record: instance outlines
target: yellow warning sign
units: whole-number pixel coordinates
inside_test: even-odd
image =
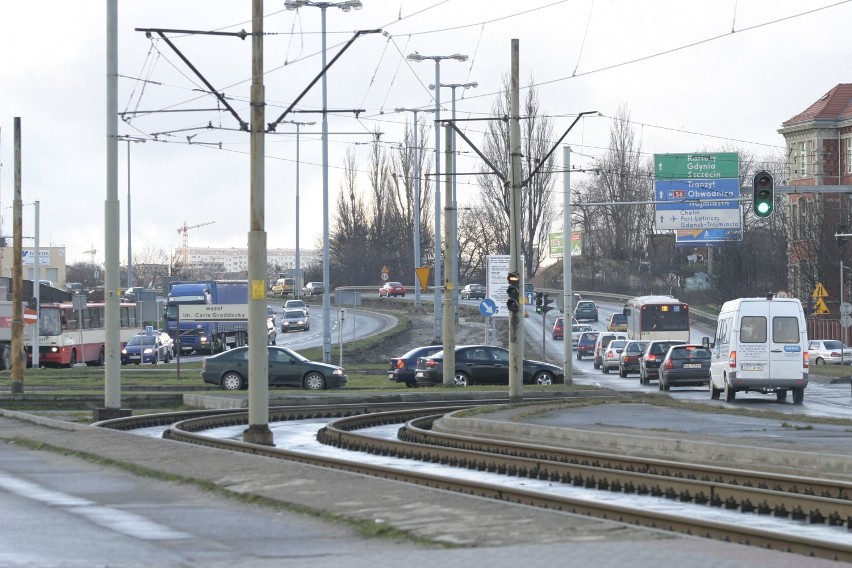
[[[429,267],[416,267],[415,270],[416,274],[421,286],[422,291],[427,291],[427,287],[430,269]]]
[[[821,282],[817,282],[816,286],[812,293],[812,297],[817,298],[821,298],[828,297],[829,294],[824,286]]]
[[[824,315],[830,313],[823,299],[821,297],[816,300],[814,307],[814,313],[818,315]]]

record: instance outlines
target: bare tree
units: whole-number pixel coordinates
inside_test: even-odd
[[[521,247],[525,260],[526,274],[529,278],[538,271],[551,227],[556,215],[552,203],[552,168],[553,160],[552,156],[523,189],[521,213],[522,239]],[[528,179],[532,171],[540,164],[552,146],[553,128],[549,119],[541,114],[537,92],[531,78],[523,105],[522,147],[524,154],[521,178]],[[509,216],[511,200],[510,188],[489,170],[483,167],[479,176],[480,198],[483,207],[501,213],[492,220],[496,223],[493,254],[507,254],[509,250]],[[510,106],[508,77],[505,77],[503,90],[492,107],[492,115],[502,119],[489,122],[483,145],[483,153],[505,179],[509,179],[510,170],[508,110]]]

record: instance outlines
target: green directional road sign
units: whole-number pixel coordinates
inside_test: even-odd
[[[722,153],[694,153],[672,154],[654,154],[654,164],[655,180],[692,179],[739,179],[739,161],[737,152],[724,152]]]

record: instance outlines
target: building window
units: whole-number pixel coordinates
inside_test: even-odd
[[[846,139],[846,153],[845,151],[846,159],[846,173],[852,173],[852,137]]]
[[[790,147],[791,171],[791,178],[801,178],[808,177],[810,172],[808,150],[810,149],[811,143],[801,142],[793,142]]]

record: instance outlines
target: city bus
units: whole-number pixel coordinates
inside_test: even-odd
[[[623,312],[627,317],[627,332],[629,339],[650,341],[655,340],[680,340],[688,342],[690,338],[690,327],[689,306],[671,296],[640,296],[632,299],[624,306]]]
[[[49,366],[58,366],[69,367],[82,362],[90,366],[103,365],[105,360],[105,303],[88,303],[83,310],[75,310],[72,303],[58,303],[44,304],[40,306],[38,323],[39,331],[39,364]],[[119,337],[121,345],[140,332],[141,325],[137,320],[136,303],[120,303],[120,326]],[[32,365],[32,337],[24,337],[28,365]]]

